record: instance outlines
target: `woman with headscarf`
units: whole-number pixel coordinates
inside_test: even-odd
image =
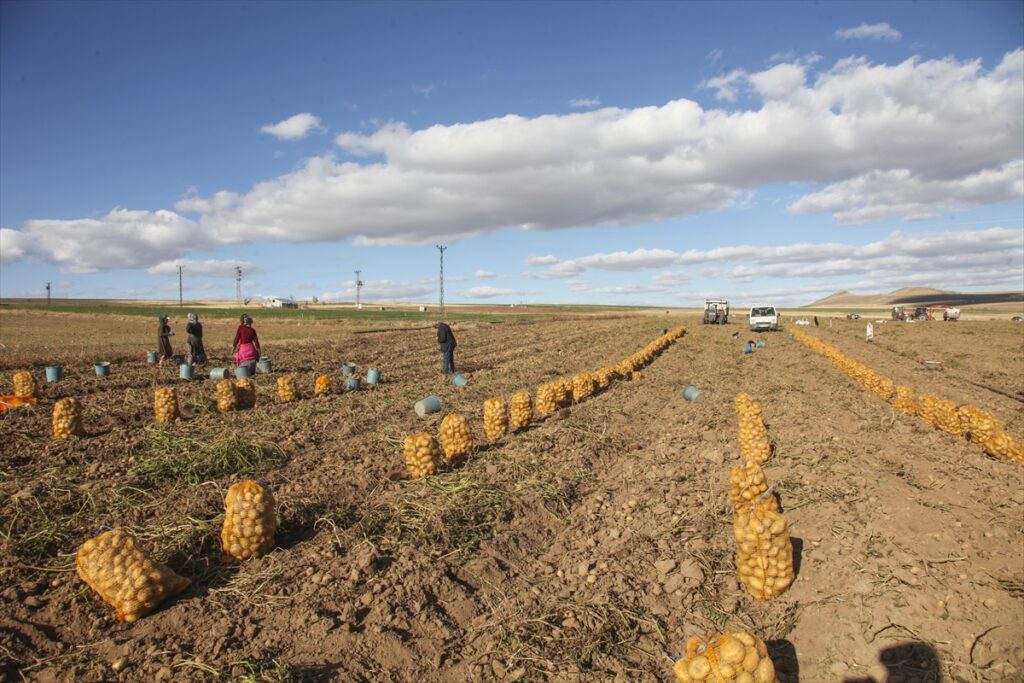
[[[256,362],[260,359],[260,344],[256,333],[252,326],[253,319],[244,313],[240,320],[232,346],[232,351],[237,366],[247,366],[254,371]]]
[[[187,362],[191,365],[198,364],[205,364],[207,360],[203,343],[203,334],[202,325],[199,321],[198,316],[194,313],[189,313],[186,328],[188,336],[187,340],[189,351]]]
[[[163,361],[172,357],[173,353],[169,337],[174,335],[169,325],[169,316],[162,315],[159,317],[158,334],[158,354],[159,356],[158,365],[162,365]]]

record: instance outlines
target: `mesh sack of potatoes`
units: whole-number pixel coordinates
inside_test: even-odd
[[[741,393],[736,396],[736,411],[738,418],[738,439],[741,455],[744,460],[754,462],[760,465],[765,463],[771,455],[771,447],[768,433],[764,424],[760,406],[756,403],[751,401],[747,395]]]
[[[793,551],[785,516],[756,501],[748,513],[734,515],[734,534],[737,545],[736,564],[740,580],[754,598],[761,601],[771,600],[785,592],[795,578],[792,555]]]
[[[895,390],[893,380],[873,372],[871,372],[867,380],[867,386],[874,394],[887,401],[893,397]]]
[[[314,388],[314,396],[323,396],[333,394],[333,387],[330,376],[323,375],[316,378]]]
[[[438,465],[441,456],[437,441],[428,432],[422,432],[405,437],[403,450],[406,463],[411,476],[415,479],[435,474],[438,469]]]
[[[956,410],[956,406],[950,401],[945,401],[926,393],[921,393],[918,398],[918,416],[936,428],[946,431],[952,429],[954,433],[958,434],[962,433],[959,416]]]
[[[914,392],[910,387],[904,386],[897,386],[895,389],[895,398],[893,401],[893,406],[895,409],[908,414],[917,414],[918,410],[918,403]]]
[[[576,375],[572,378],[572,392],[573,400],[578,402],[594,394],[595,384],[594,378],[590,372],[583,372]]]
[[[513,394],[510,403],[510,430],[517,431],[528,426],[533,416],[533,407],[530,392],[526,390],[522,390]]]
[[[1002,431],[987,438],[982,445],[985,451],[990,455],[999,459],[1024,465],[1024,444],[1005,431]]]
[[[170,387],[161,387],[154,390],[154,406],[155,420],[157,424],[170,424],[180,417],[179,407],[176,390]]]
[[[557,403],[560,407],[570,404],[572,399],[572,378],[560,378],[552,383],[555,389],[555,398]]]
[[[761,467],[756,462],[748,462],[744,465],[733,468],[730,473],[728,485],[728,498],[735,514],[749,513],[750,509],[759,498],[761,499],[758,504],[774,511],[779,512],[777,499],[771,495],[763,496],[768,490],[767,480]]]
[[[82,580],[106,602],[115,608],[117,621],[133,622],[155,609],[165,600],[182,592],[190,585],[189,579],[180,576],[165,565],[151,558],[147,552],[139,546],[131,534],[120,529],[103,533],[83,543],[76,555],[76,570]]]
[[[499,440],[506,434],[508,426],[508,421],[505,401],[501,399],[489,399],[484,401],[484,411],[483,418],[485,435],[489,441],[493,442]]]
[[[238,400],[235,385],[229,380],[225,379],[218,382],[215,389],[216,397],[217,410],[222,413],[229,412],[236,410],[238,404]]]
[[[973,405],[964,405],[959,408],[958,413],[963,430],[972,442],[983,447],[985,442],[1004,430],[1003,424],[992,414]]]
[[[630,381],[637,381],[642,379],[642,371],[636,370],[630,373],[629,377]]]
[[[465,457],[471,454],[474,445],[467,417],[453,413],[445,416],[440,425],[439,430],[440,441],[443,452],[444,460],[449,464],[461,457]]]
[[[538,387],[536,397],[536,409],[539,416],[545,416],[554,413],[558,408],[558,403],[556,399],[556,390],[552,384],[543,384]]]
[[[743,632],[727,632],[709,637],[694,636],[687,641],[685,656],[678,658],[672,668],[678,683],[778,683],[773,663],[768,653],[766,645],[759,637]]]
[[[241,561],[262,556],[273,547],[277,527],[276,502],[272,493],[268,488],[255,481],[247,480],[236,483],[229,488],[225,500],[225,519],[221,534],[222,550],[221,561]]]
[[[598,370],[596,374],[597,386],[600,390],[604,390],[608,388],[613,380],[616,379],[617,369],[613,367],[605,367]]]
[[[296,383],[294,377],[290,375],[285,375],[277,379],[278,387],[279,402],[291,402],[296,400],[298,395]]]
[[[239,378],[235,385],[237,400],[237,409],[251,409],[255,407],[256,403],[256,388],[254,382],[249,378]]]
[[[59,439],[64,439],[74,436],[83,436],[84,432],[82,427],[81,408],[80,402],[74,396],[58,400],[54,405],[52,415],[53,437]]]
[[[21,398],[29,398],[38,397],[39,393],[39,387],[35,378],[29,371],[20,371],[13,374],[12,380],[13,384],[14,396]]]

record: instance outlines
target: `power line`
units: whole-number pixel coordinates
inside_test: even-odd
[[[47,300],[47,305],[49,306],[51,302],[51,283],[49,280],[46,284]]]
[[[436,247],[439,251],[440,255],[440,293],[439,304],[441,317],[445,317],[444,288],[444,252],[447,248],[447,246],[441,245],[436,245]]]
[[[237,305],[241,306],[242,304],[241,288],[242,270],[240,266],[235,266],[236,284],[236,301]]]
[[[183,267],[182,263],[177,265],[179,280],[179,307],[183,307],[183,298],[182,275]]]
[[[356,293],[356,307],[357,309],[361,308],[360,290],[364,283],[361,281],[360,276],[361,270],[354,271],[356,277],[355,281]]]

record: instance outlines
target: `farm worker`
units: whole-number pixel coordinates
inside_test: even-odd
[[[202,325],[199,321],[198,316],[194,313],[188,313],[188,322],[186,326],[187,340],[189,351],[188,359],[187,360],[190,365],[195,364],[205,364],[207,361],[202,338],[203,334]]]
[[[232,346],[232,351],[237,366],[248,366],[252,371],[260,356],[260,345],[256,332],[252,328],[252,318],[244,313],[240,320]]]
[[[454,356],[454,351],[457,345],[455,337],[450,327],[445,322],[437,321],[433,326],[437,331],[437,339],[442,356],[442,371],[446,375],[455,373]]]
[[[169,325],[169,316],[162,315],[159,317],[158,334],[158,352],[159,356],[158,365],[162,365],[163,361],[171,357],[173,353],[169,337],[174,335]]]

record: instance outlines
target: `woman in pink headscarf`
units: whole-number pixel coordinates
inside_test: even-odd
[[[260,357],[260,344],[256,333],[252,326],[252,318],[244,313],[240,319],[240,324],[237,329],[232,351],[237,366],[247,366],[254,372],[256,363]]]

